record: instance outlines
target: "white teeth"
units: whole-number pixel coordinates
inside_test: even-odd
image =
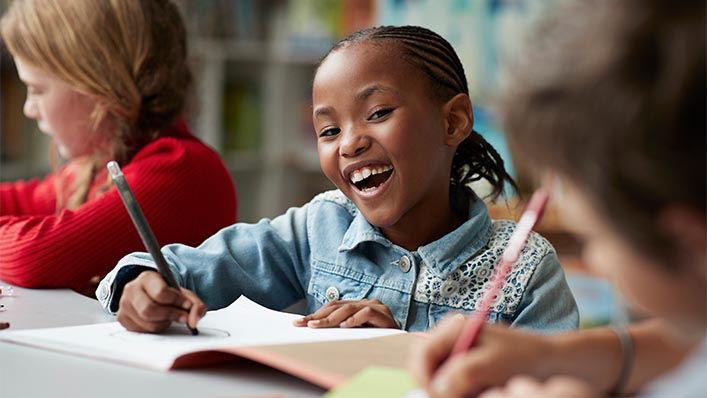
[[[356,170],[350,174],[350,179],[352,183],[357,183],[373,175],[380,174],[389,171],[393,169],[393,167],[389,165],[386,166],[376,167],[375,168],[371,167],[364,167],[360,169]]]

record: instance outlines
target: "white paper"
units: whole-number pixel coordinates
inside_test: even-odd
[[[406,332],[395,329],[365,328],[337,328],[315,329],[293,326],[291,322],[301,316],[270,310],[242,296],[227,308],[208,312],[198,323],[199,335],[193,337],[184,324],[174,324],[163,334],[148,334],[129,332],[117,322],[68,327],[11,331],[3,331],[0,340],[82,356],[100,359],[159,370],[168,370],[179,356],[196,351],[238,347],[330,341],[378,337]]]

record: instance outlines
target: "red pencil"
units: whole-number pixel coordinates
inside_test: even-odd
[[[498,293],[502,288],[513,266],[521,253],[532,230],[541,217],[545,206],[548,200],[548,193],[543,189],[538,189],[532,196],[516,227],[490,280],[490,284],[475,311],[467,320],[452,350],[452,356],[468,351],[474,344],[487,318],[490,309],[496,299]]]

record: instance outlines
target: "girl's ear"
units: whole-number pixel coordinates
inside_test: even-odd
[[[661,212],[660,217],[660,225],[676,244],[676,248],[679,252],[678,259],[688,267],[685,271],[700,278],[704,279],[707,273],[707,269],[705,266],[707,259],[707,217],[704,212],[696,210],[683,206],[671,206]]]
[[[444,104],[442,109],[444,117],[444,141],[446,145],[456,147],[470,135],[473,128],[474,118],[473,120],[472,105],[467,94],[459,93]]]

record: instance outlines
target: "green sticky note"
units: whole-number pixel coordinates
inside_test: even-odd
[[[353,376],[345,383],[327,392],[322,398],[359,398],[363,397],[372,398],[427,398],[427,394],[415,384],[408,372],[404,369],[373,366],[365,369]]]

